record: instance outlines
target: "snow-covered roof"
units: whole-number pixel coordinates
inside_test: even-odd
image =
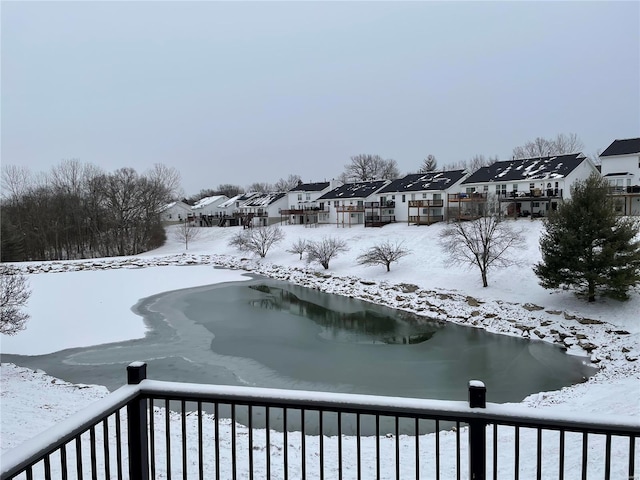
[[[160,211],[162,212],[167,210],[171,208],[177,204],[177,202],[175,201],[173,202],[171,202],[163,206]]]
[[[249,193],[243,193],[235,196],[218,205],[218,209],[219,208],[223,209],[235,206],[235,202],[244,202],[249,199],[258,194],[254,192]]]
[[[548,179],[557,179],[564,178],[568,175],[587,158],[581,153],[573,153],[564,155],[532,158],[526,159],[517,159],[506,161],[498,161],[489,166],[480,168],[469,177],[461,183],[468,184],[488,182],[506,182]]]
[[[267,193],[257,194],[253,196],[241,205],[241,207],[265,207],[284,197],[287,194],[283,192],[276,192],[272,193]]]
[[[377,191],[389,182],[386,180],[373,181],[352,183],[345,184],[330,191],[321,196],[318,200],[349,198],[366,198]]]
[[[162,207],[160,211],[164,212],[176,206],[178,206],[185,210],[188,210],[193,207],[181,201],[174,201],[169,203]]]
[[[421,174],[410,174],[400,179],[395,180],[377,193],[389,193],[414,191],[443,191],[454,185],[462,179],[465,174],[465,170],[453,170],[442,172],[432,172]]]
[[[221,200],[221,199],[228,198],[224,195],[219,195],[215,196],[205,197],[195,203],[192,208],[193,209],[195,210],[203,208],[206,206]]]

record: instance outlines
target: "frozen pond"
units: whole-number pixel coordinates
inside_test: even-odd
[[[466,400],[468,379],[481,379],[487,386],[489,402],[518,402],[531,393],[556,389],[582,381],[596,371],[583,363],[586,358],[567,355],[558,347],[542,342],[491,334],[479,329],[447,324],[354,299],[332,295],[278,281],[257,278],[247,282],[228,283],[163,293],[143,300],[135,308],[145,319],[150,330],[145,339],[64,351],[38,356],[2,355],[2,361],[44,370],[50,374],[74,383],[102,384],[113,390],[126,382],[126,364],[134,360],[147,361],[149,378],[190,382],[255,386],[459,400]]]

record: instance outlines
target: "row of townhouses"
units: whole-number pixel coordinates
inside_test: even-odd
[[[622,215],[640,215],[640,137],[614,141],[600,156],[601,165],[597,167],[592,161],[581,153],[495,162],[474,172],[463,170],[451,170],[408,175],[396,180],[379,180],[338,185],[333,181],[300,184],[288,192],[266,193],[245,193],[232,198],[221,196],[203,198],[193,206],[178,202],[168,205],[163,214],[164,221],[188,221],[201,226],[263,226],[280,222],[313,226],[320,224],[380,226],[393,222],[405,222],[409,224],[426,225],[449,219],[473,219],[490,212],[523,217],[543,217],[571,195],[570,188],[575,181],[583,180],[593,173],[598,173],[608,180],[611,186],[610,193],[615,199],[616,209]]]

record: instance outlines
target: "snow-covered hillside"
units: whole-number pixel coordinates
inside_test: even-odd
[[[262,260],[239,253],[228,246],[228,241],[238,228],[204,228],[186,251],[169,231],[169,242],[160,249],[135,257],[20,265],[28,275],[33,291],[28,310],[32,317],[26,330],[16,336],[2,338],[2,352],[24,354],[46,353],[74,346],[84,346],[144,336],[144,324],[130,309],[139,299],[162,291],[241,279],[245,270],[332,292],[381,303],[505,334],[537,338],[559,344],[599,366],[601,370],[587,382],[555,392],[543,392],[529,397],[523,403],[532,407],[609,414],[640,415],[640,292],[634,291],[627,303],[600,299],[591,305],[568,291],[548,292],[539,286],[531,267],[540,257],[538,246],[541,221],[517,220],[514,227],[523,229],[527,242],[526,249],[516,253],[522,264],[489,273],[489,288],[482,288],[479,272],[451,264],[438,246],[438,237],[443,225],[420,227],[395,224],[378,229],[353,228],[282,226],[287,238]],[[47,389],[37,387],[44,377],[4,363],[2,367],[2,450],[10,448],[67,415],[74,407],[61,409],[63,403],[78,408],[107,392],[102,388],[94,387],[78,389],[62,382],[50,381]],[[319,239],[325,236],[344,238],[351,250],[331,261],[329,271],[317,265],[308,265],[285,250],[299,238]],[[412,254],[402,259],[387,273],[383,266],[367,267],[357,265],[355,259],[364,249],[384,239],[403,241]],[[223,271],[210,266],[229,267]]]

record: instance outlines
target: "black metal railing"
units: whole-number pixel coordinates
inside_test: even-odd
[[[486,404],[484,384],[476,381],[469,382],[469,402],[432,400],[165,382],[146,379],[146,364],[136,362],[128,367],[128,384],[70,419],[2,456],[0,479],[27,478],[109,478],[145,480],[151,478],[214,479],[399,478],[469,479],[502,478],[636,478],[640,425],[637,418],[619,417],[598,420],[559,416],[520,407]]]

